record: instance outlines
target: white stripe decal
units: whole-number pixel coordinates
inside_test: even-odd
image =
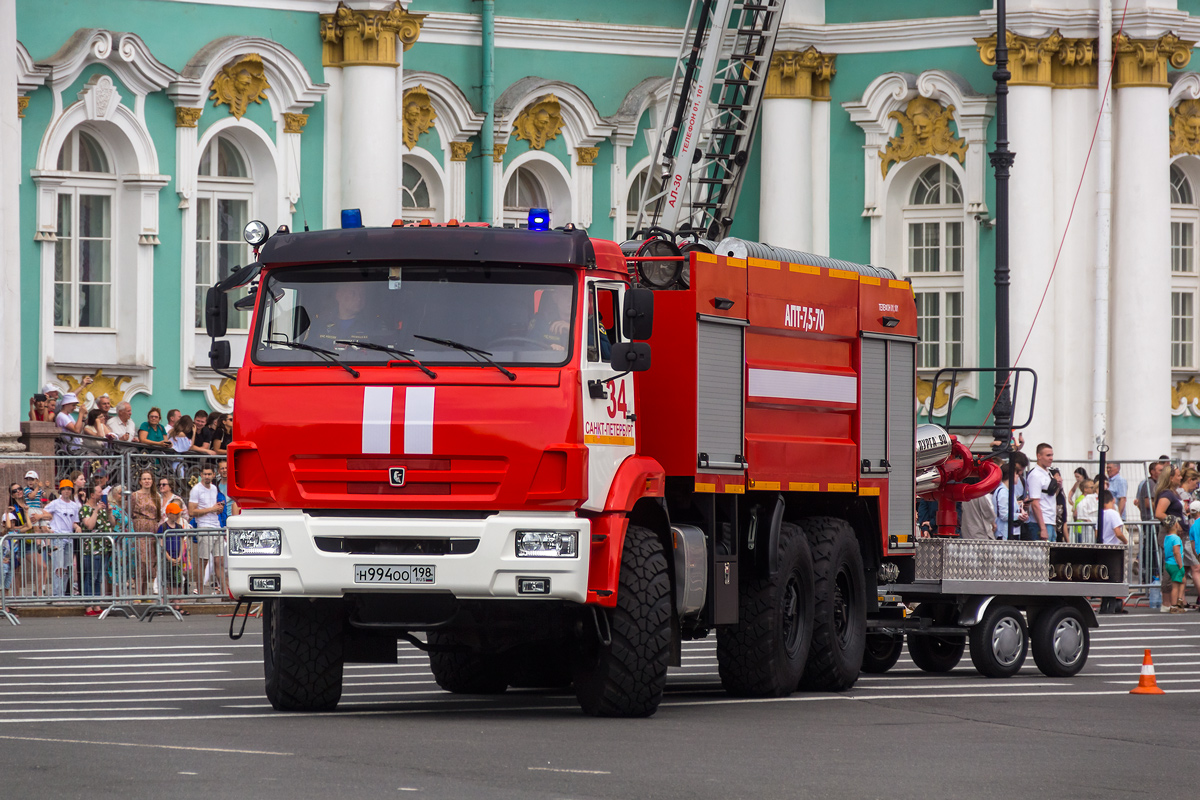
[[[431,454],[433,450],[433,423],[435,387],[410,387],[406,391],[404,426],[404,454]]]
[[[362,453],[367,454],[377,453],[386,454],[391,452],[391,437],[393,389],[389,387],[369,387],[364,387],[362,430]]]
[[[857,403],[857,377],[847,376],[751,368],[748,376],[749,396],[825,402]]]

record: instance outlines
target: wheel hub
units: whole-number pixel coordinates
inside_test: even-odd
[[[1019,622],[1011,617],[1005,617],[997,621],[993,629],[991,639],[993,655],[1000,664],[1007,667],[1015,663],[1020,656],[1023,649],[1024,639]]]
[[[1084,634],[1079,622],[1071,617],[1060,621],[1054,630],[1053,639],[1053,647],[1055,656],[1063,665],[1073,665],[1079,658],[1083,649]]]
[[[850,593],[850,578],[843,570],[838,572],[834,585],[833,612],[835,634],[839,644],[843,647],[847,645],[851,636],[851,626],[850,621],[851,611],[848,600]]]
[[[801,638],[802,616],[800,605],[801,592],[798,578],[793,574],[786,583],[782,608],[782,626],[784,647],[789,656],[795,656],[798,651]]]

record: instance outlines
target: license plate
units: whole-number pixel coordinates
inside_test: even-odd
[[[354,577],[355,583],[389,584],[435,584],[435,566],[394,566],[354,565]]]

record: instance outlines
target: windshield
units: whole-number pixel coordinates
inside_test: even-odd
[[[266,298],[259,319],[254,361],[259,364],[286,365],[328,363],[320,354],[284,343],[293,342],[332,351],[340,362],[357,365],[380,365],[388,362],[413,363],[392,350],[411,353],[421,364],[487,365],[477,354],[482,351],[497,363],[548,366],[565,364],[571,357],[576,275],[572,269],[479,264],[429,266],[372,262],[368,265],[314,265],[271,270],[258,291]],[[363,342],[359,348],[348,342]]]

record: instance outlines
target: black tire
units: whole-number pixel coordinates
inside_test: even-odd
[[[337,600],[313,600],[280,598],[263,601],[263,638],[266,694],[274,709],[284,711],[323,711],[335,709],[340,699],[343,679],[346,615],[343,604]]]
[[[867,673],[876,674],[886,673],[895,665],[901,654],[904,642],[903,635],[895,633],[867,633],[864,651],[862,670]]]
[[[1078,673],[1086,663],[1090,647],[1090,633],[1083,615],[1075,608],[1065,605],[1042,611],[1034,620],[1030,637],[1034,660],[1040,671],[1048,677],[1069,677]]]
[[[812,642],[807,661],[798,686],[803,689],[822,691],[845,691],[853,686],[861,671],[866,640],[866,595],[863,561],[858,542],[850,525],[844,520],[828,517],[814,517],[803,521],[802,526],[808,537],[814,565],[814,620]]]
[[[717,636],[717,654],[720,679],[727,692],[736,696],[759,697],[780,697],[789,695],[796,689],[806,664],[811,643],[814,608],[813,564],[809,546],[802,529],[793,524],[783,522],[780,532],[779,568],[775,576],[748,576],[739,586],[739,621],[737,626],[719,626]]]
[[[945,673],[955,668],[961,660],[966,647],[966,635],[961,636],[910,633],[906,636],[909,654],[916,666],[923,671],[935,673]],[[931,617],[936,625],[947,625],[952,623],[952,607],[923,603],[918,606],[914,616]]]
[[[465,649],[429,650],[431,670],[438,685],[446,691],[461,694],[501,694],[507,690],[509,683],[509,673],[503,660],[498,654],[472,652]],[[455,635],[442,632],[429,632],[427,639],[432,647],[462,648],[461,642]]]
[[[667,562],[662,543],[652,531],[638,525],[629,525],[624,542],[616,608],[595,610],[607,618],[608,644],[601,642],[590,608],[584,612],[584,639],[576,665],[574,680],[577,698],[584,712],[593,716],[618,717],[644,717],[654,714],[662,699],[671,647],[672,596]]]
[[[1028,627],[1019,609],[1006,605],[994,605],[989,607],[980,621],[970,629],[969,639],[971,660],[979,673],[990,678],[1010,678],[1018,672],[1026,659],[1029,647]]]
[[[505,654],[508,667],[508,682],[510,687],[519,688],[564,689],[571,685],[572,677],[574,650],[571,642],[563,641],[540,642],[517,647]]]

